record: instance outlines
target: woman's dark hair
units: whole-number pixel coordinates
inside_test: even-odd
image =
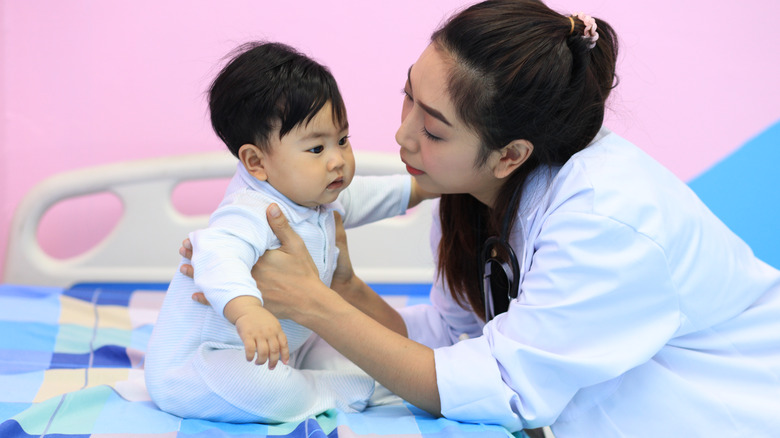
[[[448,88],[459,118],[480,136],[481,148],[475,166],[483,166],[491,152],[501,149],[514,140],[528,140],[534,147],[529,159],[507,179],[500,191],[492,210],[468,194],[442,195],[440,203],[442,238],[438,250],[438,272],[447,283],[454,298],[464,308],[469,307],[484,320],[479,273],[476,263],[481,242],[486,236],[498,233],[500,220],[508,213],[514,222],[519,202],[509,205],[513,193],[522,188],[527,176],[540,165],[560,165],[591,142],[603,123],[606,99],[617,83],[615,72],[618,44],[616,35],[607,22],[596,19],[599,37],[594,48],[590,47],[591,40],[584,37],[584,23],[573,15],[574,29],[569,16],[559,14],[538,0],[489,0],[471,6],[454,16],[432,35],[431,40],[435,47],[454,61],[449,72]]]
[[[346,110],[335,79],[327,68],[285,44],[269,42],[251,42],[240,46],[228,55],[231,59],[214,80],[208,92],[208,100],[213,129],[236,157],[243,144],[253,144],[264,150],[268,147],[269,137],[278,127],[280,139],[301,123],[308,123],[326,103],[331,102],[334,120],[341,125],[347,124]]]

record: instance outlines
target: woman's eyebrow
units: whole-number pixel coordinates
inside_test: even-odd
[[[423,103],[417,100],[417,104],[419,104],[426,113],[439,120],[448,126],[453,126],[446,118],[442,113],[435,109],[430,107]]]
[[[419,104],[426,113],[439,120],[448,126],[452,127],[452,125],[443,114],[439,111],[417,100],[417,104]],[[411,80],[411,72],[413,65],[409,67],[407,74],[407,83],[410,89],[412,89]]]

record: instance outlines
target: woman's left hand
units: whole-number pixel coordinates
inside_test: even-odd
[[[257,283],[258,289],[262,291],[264,306],[280,319],[291,319],[301,323],[299,317],[319,310],[316,304],[320,290],[336,294],[321,282],[317,268],[300,236],[293,230],[277,205],[272,203],[267,210],[268,222],[281,245],[278,249],[266,251],[252,268],[252,276]]]
[[[265,252],[253,267],[251,273],[262,293],[265,308],[272,312],[279,319],[295,319],[300,315],[304,315],[311,309],[305,305],[315,302],[309,292],[318,288],[330,290],[320,281],[318,271],[303,241],[292,229],[277,205],[273,204],[267,208],[267,219],[282,246],[278,249]],[[183,242],[179,252],[183,257],[192,258],[192,246],[188,239]],[[192,294],[192,299],[202,304],[209,305],[202,291]],[[179,270],[184,274],[193,277],[193,269],[191,265],[183,264]],[[350,273],[351,275],[351,265],[347,265]]]

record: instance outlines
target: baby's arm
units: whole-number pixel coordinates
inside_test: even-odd
[[[229,301],[224,308],[224,316],[235,325],[240,338],[244,344],[247,362],[255,359],[255,364],[261,365],[268,361],[270,369],[274,369],[279,359],[286,365],[289,360],[289,350],[286,337],[277,318],[262,306],[260,300],[252,296],[239,296]]]
[[[387,176],[355,176],[350,186],[338,197],[344,209],[343,221],[345,228],[352,228],[405,213],[407,209],[419,204],[422,200],[432,198],[439,195],[423,191],[412,177],[408,175],[391,175]]]
[[[280,357],[285,364],[289,357],[287,341],[279,322],[267,309],[263,308],[262,297],[250,272],[257,259],[267,249],[271,236],[265,217],[246,205],[248,200],[238,199],[236,203],[218,208],[212,215],[208,228],[190,234],[194,250],[192,262],[195,272],[194,279],[196,286],[202,290],[214,309],[234,325],[245,348],[247,360],[256,359],[258,365],[269,361],[269,368],[274,368]]]

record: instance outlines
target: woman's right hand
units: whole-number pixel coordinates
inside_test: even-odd
[[[355,291],[360,289],[362,282],[355,274],[351,262],[349,255],[347,241],[347,234],[339,214],[335,212],[335,239],[336,245],[339,250],[336,269],[335,268],[331,282],[331,288],[351,302],[354,297]]]

